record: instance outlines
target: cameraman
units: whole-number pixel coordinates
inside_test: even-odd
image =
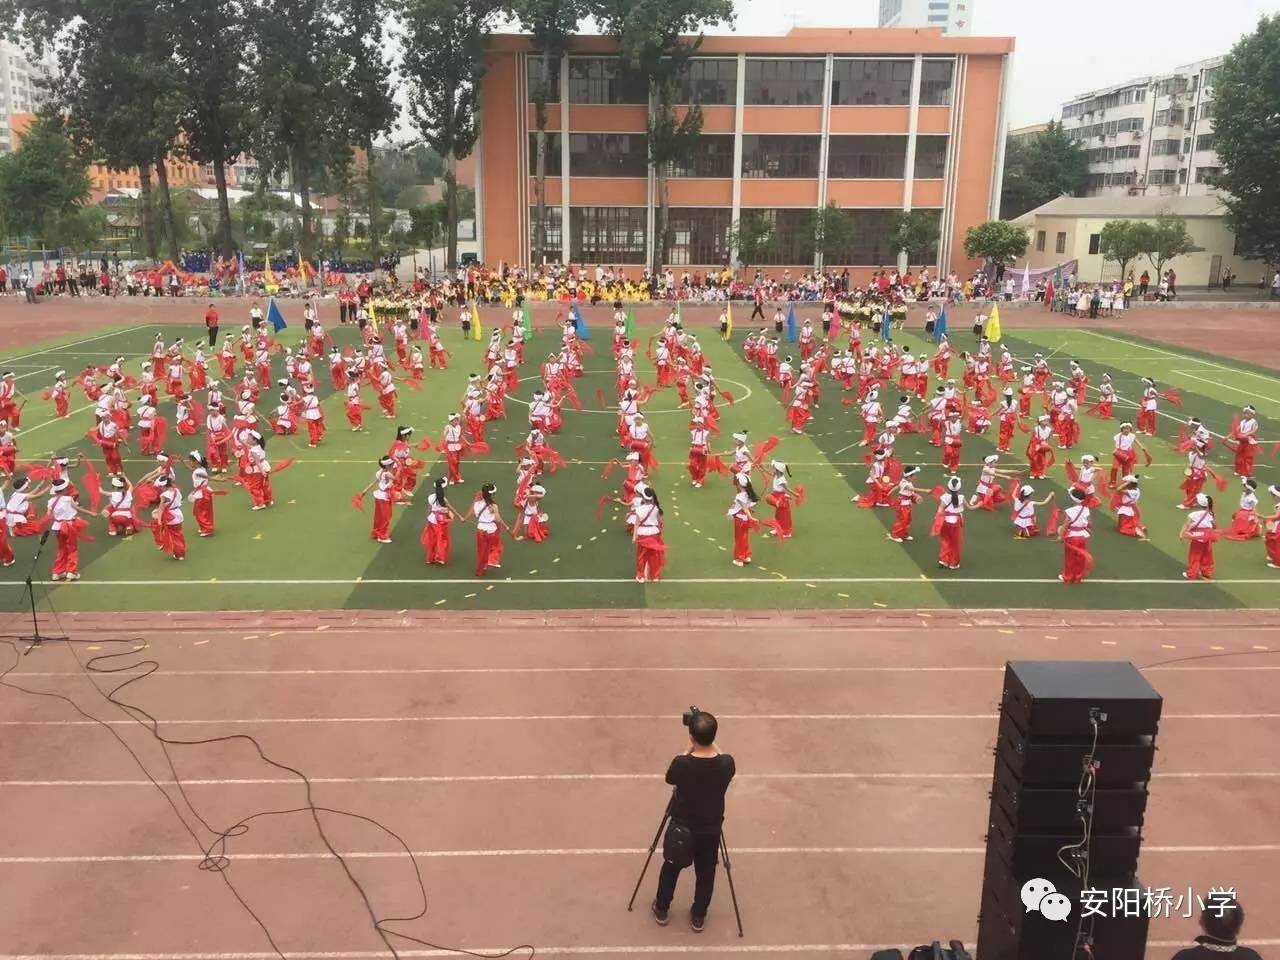
[[[690,920],[691,928],[697,933],[703,929],[713,890],[725,804],[725,794],[735,774],[735,763],[731,755],[721,753],[715,743],[718,725],[714,715],[694,709],[688,721],[690,745],[687,751],[673,759],[666,774],[666,782],[675,787],[670,813],[671,821],[656,893],[651,909],[658,924],[665,926],[669,920],[668,912],[680,872],[688,863],[688,855],[674,863],[667,856],[672,835],[687,829],[696,881]]]

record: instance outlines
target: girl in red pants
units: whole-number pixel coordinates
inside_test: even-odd
[[[449,562],[451,554],[451,542],[450,527],[453,519],[464,520],[465,518],[447,500],[445,490],[450,481],[442,476],[436,480],[433,491],[427,498],[428,515],[421,538],[427,564],[445,565]]]
[[[1267,557],[1267,566],[1274,568],[1280,568],[1280,485],[1273,484],[1268,487],[1268,491],[1276,501],[1275,508],[1271,514],[1263,519],[1264,540]]]
[[[499,507],[495,499],[496,487],[493,483],[485,483],[477,494],[472,507],[472,518],[477,525],[476,542],[476,560],[475,577],[484,576],[489,568],[501,569],[502,543],[499,527],[506,529],[509,535],[510,529],[501,516]]]
[[[752,485],[750,474],[745,472],[735,475],[735,484],[737,491],[733,502],[728,512],[734,523],[734,547],[733,564],[742,567],[751,562],[750,531],[758,522],[751,509],[759,500]]]
[[[373,479],[361,492],[360,497],[372,490],[374,499],[374,508],[371,534],[371,538],[383,544],[391,543],[390,529],[395,485],[394,460],[387,455],[378,460],[378,468]]]
[[[646,484],[636,488],[640,501],[635,510],[635,523],[633,529],[633,539],[636,549],[636,582],[659,581],[665,561],[665,544],[662,537],[663,525],[663,512],[656,492]]]
[[[137,533],[140,527],[134,508],[134,493],[132,485],[124,475],[115,475],[110,478],[111,489],[99,491],[107,496],[107,505],[102,513],[108,520],[108,536],[131,536]]]
[[[191,477],[192,489],[187,499],[192,503],[192,510],[198,525],[198,536],[203,537],[211,536],[215,533],[213,503],[214,492],[211,487],[209,477],[209,464],[199,452],[192,452],[188,459],[194,464]]]
[[[768,532],[775,532],[780,538],[789,539],[793,534],[792,501],[793,494],[789,484],[790,472],[786,464],[781,461],[774,460],[771,464],[772,469],[771,490],[765,501],[775,508],[775,525]]]
[[[913,540],[911,533],[912,512],[914,504],[918,503],[922,498],[915,488],[912,478],[920,473],[919,466],[911,466],[904,469],[896,492],[892,501],[896,511],[895,522],[888,535],[891,540],[899,543]]]
[[[534,483],[528,487],[521,515],[516,520],[513,537],[517,540],[528,539],[539,543],[545,541],[549,535],[547,516],[541,505],[546,493],[545,487],[538,483]],[[519,533],[523,524],[524,533]]]
[[[945,492],[941,496],[931,532],[939,538],[938,566],[953,570],[959,570],[962,558],[965,500],[961,492],[961,482],[959,476],[953,476],[948,479]]]
[[[1065,583],[1081,583],[1092,569],[1094,560],[1088,548],[1091,535],[1091,512],[1086,503],[1090,495],[1078,487],[1073,487],[1070,492],[1072,504],[1063,511],[1063,521],[1059,527],[1058,534],[1064,549],[1063,567],[1058,579]]]
[[[1215,569],[1213,544],[1217,537],[1212,498],[1206,494],[1200,493],[1195,496],[1194,507],[1188,514],[1186,522],[1180,534],[1180,539],[1188,542],[1189,546],[1187,568],[1182,574],[1185,579],[1194,580],[1202,578],[1207,580],[1212,579]]]
[[[78,539],[85,524],[80,515],[91,516],[91,512],[79,507],[72,494],[70,482],[64,478],[54,482],[51,488],[51,495],[47,509],[52,519],[52,530],[56,537],[57,548],[51,576],[52,580],[78,580],[80,576],[78,570]]]

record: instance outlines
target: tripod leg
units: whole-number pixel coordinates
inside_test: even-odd
[[[662,817],[649,849],[645,862],[627,906],[627,910],[631,912],[640,887],[665,826],[671,810],[671,800],[668,805]]]
[[[728,880],[739,938],[744,936],[740,913],[732,876],[730,860],[726,842],[722,830],[720,839],[721,853],[727,881]]]

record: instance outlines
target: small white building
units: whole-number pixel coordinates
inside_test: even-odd
[[[1077,276],[1087,284],[1119,279],[1119,264],[1104,260],[1100,250],[1102,229],[1109,220],[1151,220],[1166,213],[1183,219],[1198,250],[1167,263],[1176,273],[1179,287],[1219,287],[1224,269],[1230,269],[1237,285],[1254,286],[1261,279],[1271,279],[1266,263],[1243,256],[1226,218],[1226,211],[1217,196],[1165,197],[1156,196],[1080,198],[1060,196],[1012,221],[1028,230],[1030,241],[1026,257],[1032,270],[1047,269],[1077,260]],[[1128,265],[1136,278],[1146,269],[1155,280],[1155,270],[1145,256]]]
[[[1199,196],[1212,193],[1211,178],[1222,171],[1214,146],[1213,115],[1213,85],[1224,58],[1217,57],[1178,67],[1170,73],[1141,77],[1079,95],[1062,106],[1061,121],[1065,131],[1083,146],[1089,161],[1089,176],[1086,196]]]
[[[882,28],[941,28],[945,34],[953,36],[966,36],[972,33],[974,0],[880,0],[878,25]]]
[[[11,127],[11,117],[15,114],[36,113],[48,98],[49,93],[43,84],[58,74],[57,58],[47,48],[42,58],[29,57],[20,46],[0,38],[0,153],[12,152],[16,144]]]

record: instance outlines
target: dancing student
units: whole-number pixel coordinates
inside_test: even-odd
[[[1024,483],[1017,491],[1012,501],[1012,518],[1014,530],[1013,537],[1016,541],[1038,537],[1040,532],[1036,514],[1036,507],[1046,505],[1054,499],[1055,494],[1051,491],[1048,496],[1040,500],[1034,500],[1035,492],[1033,487]]]
[[[1227,539],[1238,541],[1248,541],[1261,535],[1262,525],[1258,510],[1259,499],[1256,492],[1257,484],[1253,478],[1244,478],[1242,482],[1242,490],[1238,507],[1232,517],[1230,528],[1223,534]]]
[[[960,569],[962,558],[965,499],[961,491],[962,484],[959,477],[953,475],[947,479],[946,487],[939,500],[939,504],[932,528],[939,539],[938,566],[952,570]]]
[[[766,498],[766,502],[775,508],[775,526],[771,526],[767,533],[771,534],[775,533],[783,539],[790,539],[793,535],[794,530],[792,512],[793,493],[789,482],[791,474],[786,463],[774,459],[771,463],[772,472],[770,493]]]
[[[545,486],[534,482],[528,488],[525,495],[522,511],[513,528],[513,539],[519,541],[526,539],[541,543],[549,537],[548,515],[542,510],[542,503],[546,494]],[[524,534],[520,533],[523,524]]]
[[[759,499],[752,485],[750,472],[735,473],[735,496],[727,515],[733,519],[734,529],[734,542],[733,565],[742,567],[752,562],[750,540],[750,532],[757,522],[752,509]]]
[[[432,565],[447,565],[451,557],[451,523],[455,519],[463,522],[466,518],[449,503],[445,491],[450,482],[447,477],[438,477],[435,482],[432,493],[427,496],[427,515],[421,539],[424,546],[425,562]]]
[[[1193,506],[1179,535],[1179,539],[1188,542],[1188,553],[1187,568],[1181,575],[1187,580],[1212,579],[1215,570],[1214,553],[1214,542],[1217,536],[1213,499],[1208,494],[1198,493],[1195,497]]]
[[[213,502],[214,493],[210,484],[210,471],[208,462],[202,454],[197,451],[188,455],[193,465],[191,477],[192,489],[187,498],[192,504],[192,508],[198,527],[198,536],[204,538],[215,534]]]
[[[1273,512],[1263,519],[1264,542],[1266,550],[1266,562],[1268,567],[1275,568],[1280,568],[1280,485],[1273,484],[1268,487],[1268,491],[1275,500]]]
[[[999,458],[998,454],[990,454],[985,457],[974,493],[968,503],[968,509],[994,510],[996,506],[1009,500],[1006,492],[998,481],[1002,479],[1012,479],[1015,474],[998,469]]]
[[[665,544],[662,536],[664,524],[663,513],[657,493],[651,486],[644,484],[637,488],[638,503],[636,503],[632,537],[636,552],[636,582],[656,581],[660,579],[665,560]]]
[[[374,510],[370,537],[380,543],[387,544],[391,543],[390,528],[392,513],[394,491],[396,486],[395,461],[389,456],[384,456],[378,460],[378,468],[373,478],[360,493],[361,497],[372,490],[374,499]]]
[[[111,475],[109,482],[111,490],[102,489],[99,494],[107,496],[107,502],[102,512],[108,523],[107,536],[134,536],[140,529],[139,523],[134,511],[134,499],[133,488],[128,478],[122,475]]]
[[[894,542],[909,542],[914,540],[911,531],[912,513],[914,505],[922,500],[922,496],[916,489],[912,478],[918,475],[920,471],[919,466],[909,466],[904,469],[895,494],[896,519],[887,537]]]
[[[1112,499],[1112,505],[1117,517],[1117,531],[1122,535],[1147,540],[1147,530],[1141,521],[1139,502],[1141,496],[1140,479],[1136,474],[1128,474],[1121,479],[1120,484]]]
[[[472,505],[471,518],[476,524],[476,559],[475,576],[484,577],[489,569],[500,569],[503,547],[499,528],[505,529],[510,535],[511,529],[503,519],[495,498],[496,486],[490,482],[482,485]]]
[[[1063,519],[1057,531],[1064,550],[1063,568],[1057,578],[1065,584],[1081,583],[1092,569],[1095,560],[1088,548],[1091,535],[1091,511],[1089,505],[1090,494],[1075,486],[1069,493],[1073,503],[1063,511]]]

